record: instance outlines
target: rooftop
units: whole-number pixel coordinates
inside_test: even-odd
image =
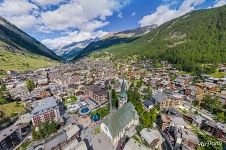
[[[187,129],[181,128],[174,128],[175,136],[177,136],[177,138],[181,138],[185,140],[191,141],[198,144],[199,142],[198,136],[193,132]]]
[[[21,124],[26,124],[30,123],[31,119],[31,117],[32,115],[28,113],[24,114],[18,117],[20,118],[15,122],[16,125]]]
[[[160,103],[163,102],[169,98],[162,92],[157,92],[155,95],[154,94],[152,98],[156,101]]]
[[[131,102],[128,102],[115,113],[110,116],[104,120],[103,121],[103,122],[108,128],[112,136],[112,138],[116,137],[118,134],[119,133],[128,125],[130,121],[134,119],[138,119],[138,115],[136,110],[135,109],[135,108]]]
[[[147,148],[136,141],[132,138],[126,143],[126,144],[123,150],[148,150],[148,148]]]
[[[159,135],[157,131],[149,128],[146,128],[142,129],[140,133],[143,139],[144,138],[150,145],[154,140],[158,140],[159,139]]]
[[[48,98],[44,98],[44,99],[39,101],[35,106],[33,104],[34,110],[33,108],[32,114],[35,114],[39,112],[43,111],[47,109],[52,108],[57,106],[56,99],[53,97],[46,97]]]
[[[80,129],[77,125],[73,125],[71,124],[69,125],[64,128],[66,131],[67,139],[71,138],[73,135],[77,133]]]
[[[13,125],[1,131],[0,132],[0,143],[2,141],[7,137],[17,130],[19,127],[20,126],[17,126]]]

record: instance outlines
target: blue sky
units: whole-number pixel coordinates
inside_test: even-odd
[[[226,0],[0,0],[0,15],[8,20],[30,35],[43,43],[51,49],[60,47],[71,43],[72,42],[77,42],[91,38],[104,36],[110,32],[115,32],[153,24],[160,25],[172,19],[194,10],[216,7],[226,4]]]

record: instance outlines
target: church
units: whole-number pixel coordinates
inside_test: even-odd
[[[124,136],[126,129],[130,128],[133,125],[138,125],[139,121],[139,117],[137,112],[135,109],[134,105],[130,102],[127,103],[128,96],[127,96],[125,83],[123,79],[123,81],[121,87],[121,91],[119,96],[118,105],[118,111],[113,114],[109,114],[109,115],[106,119],[105,118],[101,124],[101,131],[105,133],[111,140],[113,144],[115,144]]]

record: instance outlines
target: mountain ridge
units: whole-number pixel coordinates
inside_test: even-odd
[[[1,42],[14,47],[18,50],[17,52],[21,51],[22,52],[27,52],[32,53],[50,58],[55,60],[59,60],[62,61],[62,59],[49,49],[44,45],[29,35],[24,32],[14,25],[2,17],[0,17],[0,40]]]
[[[39,42],[35,39],[33,38],[5,19],[1,17],[0,18],[0,76],[6,74],[3,72],[10,70],[23,71],[32,69],[32,70],[40,68],[45,67],[53,66],[59,63],[59,61],[64,61],[63,59],[58,56],[44,45]]]
[[[103,37],[98,40],[96,40],[87,45],[79,54],[72,59],[73,62],[81,57],[83,57],[94,51],[97,51],[103,48],[111,47],[111,46],[120,44],[121,43],[129,43],[141,37],[157,27],[157,25],[151,25],[149,26],[141,27],[133,29],[111,33],[110,33]]]
[[[195,68],[197,64],[216,63],[222,63],[226,62],[226,6],[216,8],[199,10],[193,11],[175,19],[169,21],[165,23],[141,37],[133,41],[128,43],[124,43],[113,46],[106,48],[100,50],[102,51],[106,51],[112,54],[113,59],[126,58],[130,56],[137,55],[143,57],[163,60],[167,60],[177,65],[187,71],[190,71]]]

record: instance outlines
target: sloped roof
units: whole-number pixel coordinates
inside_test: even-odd
[[[104,120],[103,122],[108,128],[112,136],[112,138],[116,137],[129,123],[130,121],[134,119],[138,119],[138,115],[136,110],[135,109],[134,105],[130,102],[128,102],[115,113]]]
[[[56,99],[53,97],[49,97],[45,98],[38,103],[38,106],[34,107],[33,112],[32,110],[32,114],[34,114],[47,109],[52,108],[57,106]]]
[[[70,138],[80,130],[80,129],[77,125],[73,125],[72,124],[68,125],[67,127],[65,127],[67,138],[68,140]]]
[[[44,145],[45,149],[50,149],[56,146],[61,143],[65,142],[67,140],[67,136],[65,132],[63,131],[61,132],[60,132],[51,137],[46,140]]]
[[[163,101],[168,100],[168,98],[163,92],[159,92],[155,94],[155,96],[154,94],[152,98],[156,101],[160,103],[165,102]]]
[[[144,138],[150,145],[154,140],[159,139],[160,139],[159,136],[158,132],[156,130],[147,128],[143,128],[145,129],[142,129],[140,133],[143,139]]]

